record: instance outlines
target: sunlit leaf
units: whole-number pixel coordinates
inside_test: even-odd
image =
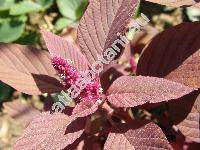
[[[31,12],[35,12],[40,11],[42,7],[40,7],[42,6],[34,2],[29,0],[26,0],[15,4],[11,6],[10,10],[10,14],[13,15],[18,15],[25,14]]]
[[[0,42],[6,42],[6,43],[15,41],[16,40],[23,34],[25,26],[25,23],[27,19],[26,16],[21,16],[19,17],[12,17],[0,18]]]
[[[41,10],[45,10],[52,6],[53,5],[53,1],[55,0],[36,0],[36,3],[40,5],[42,7]]]
[[[122,76],[115,80],[108,90],[107,97],[109,102],[110,102],[116,106],[121,107],[133,107],[147,103],[157,103],[170,100],[179,98],[193,91],[194,91],[194,89],[175,82],[169,81],[165,79],[152,77],[136,76],[138,77],[126,76]]]
[[[74,67],[80,71],[86,71],[88,68],[88,64],[87,60],[84,56],[80,51],[78,47],[78,46],[71,42],[60,37],[59,36],[45,30],[42,30],[41,32],[44,39],[47,47],[51,55],[60,56],[65,59],[67,59],[71,60]]]
[[[78,41],[82,51],[84,53],[88,60],[91,65],[96,61],[98,60],[97,54],[98,55],[102,56],[104,51],[108,48],[111,48],[111,46],[114,42],[114,41],[118,39],[118,35],[117,34],[119,33],[123,35],[125,31],[126,27],[133,15],[137,5],[138,1],[136,0],[117,0],[113,1],[107,0],[91,0],[87,9],[80,22],[78,29]]]
[[[0,3],[0,11],[5,10],[7,10],[14,4],[15,0],[1,0]]]
[[[186,12],[190,20],[194,22],[195,21],[200,21],[200,9],[198,8],[194,8],[190,7],[186,9]]]
[[[70,144],[71,144],[78,138],[82,135],[84,127],[85,124],[83,119],[74,121],[70,126],[71,121],[70,119],[67,115],[60,113],[51,114],[48,112],[44,113],[41,113],[39,117],[35,118],[30,124],[24,132],[24,134],[19,138],[14,146],[15,150],[29,149],[46,150],[52,149],[56,149],[58,150],[63,149]]]
[[[59,30],[57,31],[64,29],[66,27],[67,27],[75,21],[65,18],[63,17],[61,18],[60,18],[56,21],[55,26],[56,30]]]
[[[44,93],[53,93],[61,91],[63,89],[60,83],[56,78],[56,72],[51,64],[49,53],[45,51],[40,51],[32,47],[25,46],[14,44],[0,44],[0,80],[11,86],[19,91],[27,94],[38,95]]]
[[[76,20],[80,18],[82,15],[87,5],[87,0],[57,0],[57,3],[59,10],[63,16],[68,18],[72,20]]]
[[[144,49],[139,61],[137,69],[137,74],[145,76],[151,76],[164,78],[190,86],[198,88],[200,87],[200,42],[200,22],[186,22],[179,25],[170,28],[166,30],[154,37]]]
[[[138,150],[155,149],[172,150],[172,148],[167,140],[167,139],[161,129],[156,125],[152,123],[146,124],[134,122],[134,124],[130,124],[122,125],[110,133],[109,134],[106,142],[104,146],[104,150],[115,150],[119,149],[128,150]]]

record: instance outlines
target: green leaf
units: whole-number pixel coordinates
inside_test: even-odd
[[[63,16],[71,19],[72,20],[76,20],[80,18],[81,18],[82,14],[83,16],[84,10],[85,10],[88,3],[88,1],[86,0],[57,0],[57,4],[60,12]]]
[[[0,82],[0,102],[4,101],[4,100],[8,99],[11,94],[13,90],[11,87],[5,84]]]
[[[0,11],[4,10],[8,10],[14,3],[14,0],[0,0]]]
[[[25,21],[26,23],[27,17],[25,16],[22,16],[18,17],[14,17],[0,18],[0,42],[4,42],[7,43],[12,42],[16,40],[23,34],[25,26]]]
[[[188,7],[186,10],[186,12],[188,16],[189,19],[194,22],[195,21],[200,21],[200,9],[196,8]]]
[[[40,5],[42,7],[42,11],[43,11],[49,8],[53,5],[53,0],[36,0],[36,3]]]
[[[61,18],[60,18],[56,21],[55,26],[56,30],[60,31],[61,30],[73,23],[74,21],[63,17]]]
[[[41,10],[42,8],[42,6],[36,3],[29,0],[25,0],[27,1],[23,1],[13,5],[12,6],[10,9],[10,15],[18,15],[25,14],[31,12],[37,12]]]

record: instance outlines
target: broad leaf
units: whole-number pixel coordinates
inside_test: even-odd
[[[25,21],[26,23],[27,18],[26,16],[22,16],[16,17],[5,16],[5,17],[0,18],[0,42],[5,42],[7,43],[12,42],[16,40],[23,34],[25,26]]]
[[[38,4],[34,2],[29,0],[26,0],[15,4],[11,6],[10,10],[10,14],[13,15],[18,15],[25,14],[31,12],[36,12],[41,10],[42,9],[41,5]]]
[[[54,0],[36,0],[36,3],[40,5],[41,7],[42,12],[43,11],[47,9],[53,5]]]
[[[76,106],[73,110],[72,115],[74,118],[85,117],[91,114],[92,114],[98,110],[98,106],[102,103],[98,102],[101,100],[98,101],[94,103],[85,102],[81,102],[78,104]]]
[[[56,30],[60,31],[61,30],[62,30],[67,27],[74,22],[73,21],[73,20],[68,19],[63,17],[60,18],[56,21],[55,26]]]
[[[63,16],[68,18],[74,21],[80,18],[82,15],[86,7],[88,2],[86,1],[88,0],[57,0],[57,4],[60,12]]]
[[[165,136],[161,129],[156,125],[152,123],[151,123],[144,125],[133,123],[135,124],[123,125],[122,127],[118,127],[118,130],[114,130],[116,131],[110,133],[104,146],[104,150],[118,150],[116,149],[125,150],[138,150],[155,149],[172,150],[172,149]]]
[[[44,51],[40,51],[34,48],[25,46],[21,46],[16,44],[1,44],[0,47],[0,80],[20,91],[25,93],[30,94],[36,95],[44,93],[54,93],[62,90],[63,88],[59,82],[55,77],[56,72],[51,64],[50,59],[48,52]]]
[[[199,88],[200,86],[200,41],[200,25],[199,21],[194,23],[183,23],[177,26],[172,27],[161,33],[154,38],[152,40],[144,49],[141,57],[138,64],[137,73],[139,75],[147,76],[164,77],[170,80],[176,81],[186,85],[195,87]]]
[[[76,68],[80,71],[84,71],[88,69],[88,63],[86,59],[82,53],[80,51],[77,46],[72,43],[69,42],[58,36],[53,34],[53,33],[43,30],[42,29],[42,34],[45,41],[48,49],[51,55],[61,56],[62,57],[66,59],[70,59],[75,68]]]
[[[190,7],[186,9],[186,11],[187,15],[190,20],[190,21],[195,22],[196,21],[200,21],[200,9],[198,8],[194,8]]]
[[[71,122],[70,118],[66,115],[61,113],[49,114],[48,112],[46,113],[41,113],[40,117],[38,117],[32,121],[25,131],[21,138],[19,138],[14,146],[14,150],[31,149],[43,150],[56,149],[63,149],[70,144],[71,144],[78,138],[82,135],[85,123],[84,124],[84,120],[77,120],[70,124]]]
[[[160,4],[173,7],[189,6],[193,6],[192,5],[196,7],[199,7],[200,5],[199,1],[197,0],[145,0],[147,1]]]
[[[198,91],[196,91],[178,100],[174,101],[172,101],[168,103],[170,116],[174,122],[175,124],[184,136],[191,141],[197,142],[200,143],[200,90]]]
[[[7,10],[14,4],[15,0],[1,0],[0,3],[0,11],[5,10]]]
[[[128,24],[131,18],[135,8],[136,8],[137,0],[117,0],[113,1],[107,0],[91,0],[87,9],[84,15],[81,20],[80,24],[78,28],[78,39],[81,49],[86,56],[90,64],[93,64],[97,58],[97,54],[102,55],[104,50],[108,49],[106,48],[111,48],[111,46],[118,37],[117,33],[119,33],[123,34],[127,24]]]
[[[140,76],[136,77],[128,76],[123,76],[114,81],[114,82],[108,90],[107,97],[109,102],[113,104],[118,107],[133,107],[147,103],[157,103],[165,101],[168,101],[172,99],[176,99],[188,94],[194,90],[194,89],[175,82],[169,81],[165,79],[152,77],[146,77]]]

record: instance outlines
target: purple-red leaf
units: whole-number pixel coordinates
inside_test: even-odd
[[[61,56],[63,58],[71,60],[74,67],[80,71],[84,71],[88,69],[88,63],[86,59],[79,49],[75,44],[64,39],[52,33],[45,30],[42,30],[41,32],[45,41],[47,47],[51,55],[57,56]]]
[[[183,23],[177,26],[170,28],[159,34],[154,38],[152,40],[144,49],[138,64],[137,71],[137,75],[150,76],[161,77],[190,86],[198,88],[200,87],[200,33],[200,22],[195,22],[193,23]]]
[[[62,90],[62,86],[59,82],[55,77],[56,72],[55,71],[51,64],[50,57],[47,51],[40,51],[34,48],[26,46],[22,46],[15,44],[0,44],[0,80],[20,91],[29,94],[36,95],[44,93],[54,93]]]
[[[73,110],[72,115],[74,118],[85,117],[91,114],[92,114],[98,110],[98,106],[100,105],[100,100],[94,103],[90,102],[92,103],[86,102],[81,102],[78,104],[76,106]]]
[[[116,0],[112,1],[108,0],[91,0],[87,9],[84,15],[81,20],[80,24],[78,28],[78,39],[81,49],[87,58],[90,64],[92,65],[97,59],[97,54],[102,55],[103,51],[108,48],[110,48],[113,43],[118,37],[117,33],[119,33],[123,34],[125,31],[126,26],[129,22],[131,18],[135,8],[136,8],[137,0]]]
[[[38,117],[31,122],[20,139],[19,138],[14,146],[15,150],[36,149],[38,150],[63,149],[70,144],[72,144],[75,140],[81,136],[84,130],[84,126],[85,124],[83,120],[75,120],[75,121],[71,123],[71,118],[64,114],[59,113],[51,114],[48,112],[46,113],[41,113],[40,117]]]
[[[194,89],[175,82],[169,81],[165,79],[153,77],[147,77],[139,76],[135,77],[131,76],[123,76],[114,81],[114,82],[108,90],[107,97],[109,102],[110,102],[116,106],[121,107],[133,107],[147,103],[157,103],[170,100],[179,98],[195,90]]]
[[[170,116],[181,132],[187,139],[191,141],[200,143],[200,90],[198,90],[178,100],[174,101],[168,102]]]
[[[152,123],[147,124],[143,126],[139,125],[134,123],[134,124],[127,126],[129,125],[124,125],[123,127],[119,127],[117,131],[116,129],[115,132],[111,132],[108,136],[107,140],[104,146],[104,150],[140,150],[155,149],[172,150],[172,149],[165,136],[161,129],[156,125]]]

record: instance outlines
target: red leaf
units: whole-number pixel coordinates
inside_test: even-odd
[[[82,54],[77,46],[72,43],[71,43],[64,39],[52,33],[45,30],[42,30],[41,32],[46,43],[46,45],[48,49],[52,56],[53,55],[60,56],[66,59],[70,59],[71,60],[74,67],[80,71],[84,71],[88,69],[88,63],[86,59],[83,54]]]
[[[172,149],[165,136],[161,129],[156,125],[152,123],[147,124],[142,126],[134,123],[134,124],[127,126],[128,125],[118,128],[118,130],[109,134],[106,142],[104,146],[104,150],[115,150],[119,149],[126,150],[136,150],[157,149],[172,150]]]
[[[179,98],[193,91],[194,91],[194,89],[175,82],[169,81],[165,79],[152,77],[146,77],[140,76],[136,77],[130,76],[123,76],[114,81],[114,82],[108,90],[107,97],[109,102],[110,102],[118,107],[133,107],[147,103],[157,103],[170,100]]]
[[[169,106],[169,112],[172,119],[179,129],[184,136],[191,141],[197,142],[200,143],[200,90],[198,91],[196,91],[178,100],[169,102],[168,104]]]
[[[199,4],[198,0],[169,0],[171,1],[167,0],[147,0],[147,1],[156,3],[169,6],[174,7],[189,6],[193,5],[197,7],[199,7],[200,6],[200,2]]]
[[[40,51],[34,48],[25,46],[21,46],[16,44],[0,44],[0,80],[20,91],[25,93],[30,94],[36,95],[44,93],[54,93],[62,90],[63,87],[55,77],[56,72],[55,71],[51,64],[49,54],[45,51]]]
[[[149,76],[164,77],[170,80],[181,83],[186,85],[195,87],[199,88],[200,86],[200,41],[200,22],[195,22],[193,23],[183,23],[177,26],[170,28],[156,36],[144,49],[141,57],[138,64],[137,73],[138,75]]]
[[[42,113],[41,116],[33,120],[29,125],[20,139],[19,138],[14,146],[14,150],[31,149],[43,150],[56,149],[63,149],[70,144],[71,144],[78,138],[82,135],[84,126],[85,125],[83,120],[77,120],[71,123],[71,119],[66,115],[59,113],[52,114],[46,113]]]
[[[11,102],[7,102],[3,103],[4,110],[8,115],[22,123],[25,127],[26,126],[31,122],[33,118],[40,114],[40,111],[27,104],[23,104],[19,101],[13,101]]]
[[[98,110],[98,106],[102,103],[98,102],[101,100],[97,101],[94,103],[85,102],[81,102],[78,104],[76,106],[73,110],[72,115],[74,118],[85,117],[91,114],[92,114]]]
[[[90,64],[92,65],[97,59],[97,54],[102,55],[103,51],[107,49],[107,48],[111,48],[111,46],[116,39],[118,38],[117,33],[121,33],[123,34],[127,24],[128,24],[131,18],[137,3],[137,0],[117,0],[113,1],[107,0],[92,0],[89,5],[84,15],[81,20],[80,24],[78,28],[78,39],[81,49],[87,58]]]

